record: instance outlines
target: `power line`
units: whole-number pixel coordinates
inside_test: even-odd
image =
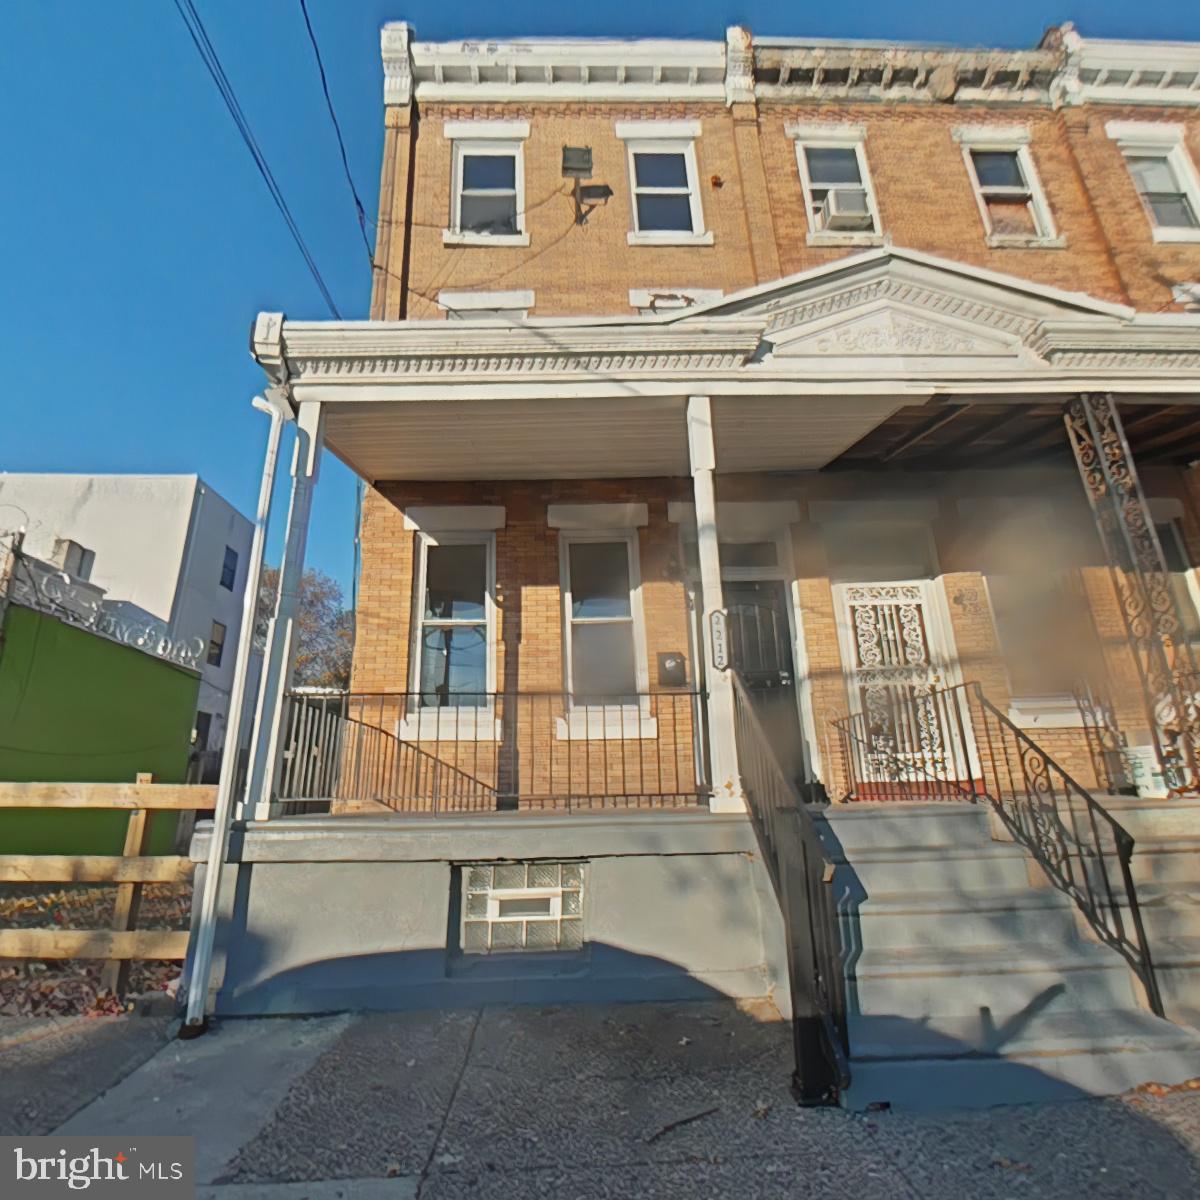
[[[297,223],[255,137],[234,90],[192,0],[174,0],[176,9],[235,124],[239,133],[310,272],[327,306],[336,320],[342,320],[340,312],[300,231]]]
[[[368,258],[373,260],[373,252],[367,230],[368,217],[352,176],[345,143],[332,100],[325,69],[315,33],[308,10],[306,0],[299,0],[299,4],[314,55],[327,108],[338,144],[345,177],[352,196],[361,233]]]

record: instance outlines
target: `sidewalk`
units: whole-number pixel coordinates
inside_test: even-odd
[[[1200,1092],[928,1116],[797,1109],[786,1088],[791,1046],[786,1026],[755,1023],[728,1004],[554,1008],[509,1008],[459,1012],[231,1021],[197,1041],[171,1043],[60,1127],[60,1133],[191,1133],[196,1135],[201,1196],[208,1200],[404,1200],[668,1197],[803,1197],[807,1200],[992,1197],[1180,1197],[1200,1194]]]

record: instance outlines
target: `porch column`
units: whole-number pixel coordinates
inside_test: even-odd
[[[324,412],[321,403],[308,401],[298,404],[291,488],[284,555],[280,570],[276,610],[268,625],[266,648],[255,717],[244,815],[262,821],[272,816],[272,801],[282,745],[286,715],[285,696],[292,679],[296,651],[295,630],[311,508],[312,490],[316,483],[323,441]]]
[[[710,397],[693,396],[688,398],[687,423],[690,466],[693,482],[703,617],[701,638],[705,654],[710,759],[713,790],[710,805],[712,812],[745,812],[745,802],[737,755],[733,686],[728,669],[717,669],[713,660],[711,616],[724,608],[719,552],[714,480],[715,456]]]
[[[1066,427],[1118,595],[1125,628],[1138,670],[1150,735],[1167,779],[1190,790],[1200,784],[1200,726],[1193,697],[1197,689],[1196,664],[1186,639],[1180,636],[1183,626],[1176,605],[1165,560],[1112,395],[1081,395],[1065,407]]]

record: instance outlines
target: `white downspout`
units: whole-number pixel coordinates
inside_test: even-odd
[[[241,737],[240,729],[244,708],[266,536],[283,425],[295,418],[282,389],[268,389],[267,398],[255,396],[251,403],[256,410],[269,414],[270,424],[249,561],[238,644],[212,830],[194,942],[185,1020],[180,1037],[198,1036],[208,1028],[205,1012],[212,963],[220,882],[227,847]]]

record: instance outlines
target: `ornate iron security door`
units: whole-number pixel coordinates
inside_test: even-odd
[[[866,747],[866,765],[873,782],[892,782],[903,779],[966,779],[969,775],[965,733],[947,719],[933,698],[935,690],[949,680],[942,680],[948,656],[939,631],[927,581],[835,585],[834,590],[842,623],[843,659],[849,666],[848,688],[852,718]]]

